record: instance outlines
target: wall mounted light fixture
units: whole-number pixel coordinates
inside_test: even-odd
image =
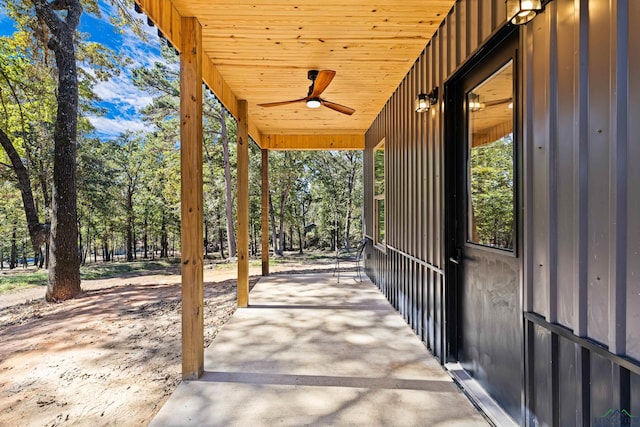
[[[467,96],[468,98],[468,107],[469,111],[474,112],[484,110],[485,106],[485,104],[481,102],[480,95],[473,92],[469,92]]]
[[[515,25],[520,25],[525,24],[530,21],[539,13],[543,10],[542,0],[505,0],[506,8],[506,15],[510,22]]]
[[[434,87],[430,93],[426,94],[422,93],[418,94],[415,100],[415,111],[420,113],[425,112],[429,110],[431,105],[437,104],[438,100],[438,87]]]

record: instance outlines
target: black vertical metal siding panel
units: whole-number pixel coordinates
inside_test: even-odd
[[[576,352],[580,353],[580,348],[573,343],[565,339],[560,338],[558,374],[559,372],[559,393],[557,407],[559,411],[559,426],[570,426],[576,424],[576,414],[578,411],[578,400],[580,395],[577,391],[579,390],[577,379],[579,374],[576,362],[577,358]]]
[[[557,236],[558,210],[557,190],[558,182],[557,178],[558,172],[557,167],[559,163],[557,159],[558,143],[558,35],[557,3],[548,3],[549,11],[547,15],[549,16],[548,83],[548,142],[547,164],[548,172],[547,184],[548,192],[548,248],[546,256],[546,272],[545,281],[548,285],[547,306],[547,320],[555,324],[558,319],[558,285],[552,286],[557,273],[557,250],[558,240]]]
[[[640,375],[638,375],[631,373],[630,378],[630,405],[629,412],[633,415],[640,414]]]
[[[577,267],[575,260],[577,256],[575,243],[576,237],[574,224],[578,214],[575,197],[566,197],[572,193],[575,186],[574,178],[576,174],[574,127],[563,125],[556,128],[558,143],[556,149],[557,160],[555,165],[556,179],[557,224],[556,228],[557,236],[556,242],[557,246],[556,254],[557,258],[556,277],[550,277],[557,282],[557,307],[558,321],[570,328],[574,327],[573,309],[574,303],[574,281],[577,276],[575,271]],[[557,58],[558,64],[557,80],[557,111],[558,117],[571,124],[575,123],[577,117],[573,102],[574,85],[573,80],[575,72],[574,56],[576,45],[573,36],[576,30],[574,14],[575,14],[574,0],[557,0]]]
[[[526,145],[532,163],[531,178],[534,205],[530,207],[529,221],[533,231],[530,242],[533,251],[531,271],[533,275],[533,311],[547,317],[549,313],[548,308],[549,282],[548,278],[549,250],[549,151],[549,88],[548,74],[549,66],[549,13],[545,13],[533,21],[527,30],[533,32],[533,48],[530,52],[530,60],[533,77],[532,84],[535,95],[531,101],[531,119],[533,124],[533,143]]]
[[[574,37],[578,46],[575,64],[576,69],[574,77],[574,108],[577,112],[577,119],[574,126],[576,136],[574,140],[576,169],[574,177],[574,188],[572,193],[578,201],[577,214],[575,223],[577,255],[575,259],[577,274],[574,278],[574,287],[575,291],[574,302],[574,332],[580,336],[587,336],[588,302],[588,277],[589,217],[588,213],[589,205],[588,135],[589,131],[588,121],[589,109],[589,82],[588,78],[589,68],[588,59],[589,55],[588,34],[589,30],[588,7],[589,0],[578,0],[576,31]]]
[[[521,60],[524,163],[524,271],[523,308],[572,330],[575,335],[605,344],[610,352],[640,360],[640,245],[640,97],[640,55],[630,54],[640,43],[640,2],[625,0],[553,0],[541,15],[521,30]],[[414,97],[438,85],[442,94],[443,84],[504,20],[504,2],[496,0],[460,0],[366,134],[365,177],[365,221],[367,234],[373,237],[373,147],[385,137],[387,162],[387,252],[367,247],[366,271],[436,355],[444,360],[444,277],[441,271],[445,262],[443,231],[443,116],[440,103],[425,114],[413,112]],[[531,379],[529,400],[535,403],[526,417],[560,425],[591,422],[604,406],[624,403],[625,386],[632,414],[640,413],[640,380],[635,372],[626,379],[617,365],[577,344],[536,327],[526,350],[536,373]]]
[[[467,0],[467,34],[468,38],[467,45],[467,52],[470,53],[477,49],[480,43],[480,18],[479,9],[481,0]]]
[[[609,262],[608,295],[609,304],[608,311],[608,340],[609,350],[616,354],[625,354],[626,326],[626,275],[627,261],[626,257],[627,225],[627,186],[628,164],[627,152],[628,142],[627,111],[628,95],[628,54],[629,50],[628,39],[628,0],[611,3],[610,22],[611,33],[610,48],[610,114],[609,175],[610,179],[609,192],[609,229],[610,243],[608,257]]]
[[[610,409],[620,409],[620,406],[613,401],[614,388],[612,382],[612,364],[610,361],[592,353],[591,356],[591,383],[590,387],[591,403],[591,412],[590,417],[592,420],[603,415]]]
[[[493,13],[494,3],[489,0],[478,0],[478,18],[479,44],[480,44],[489,37],[494,28],[492,24],[493,18],[492,19]]]
[[[533,333],[531,338],[533,346],[532,353],[533,375],[530,379],[533,383],[534,396],[528,422],[533,426],[552,426],[552,403],[551,398],[552,394],[551,355],[551,333],[543,328],[535,325],[533,329]]]
[[[433,167],[435,160],[434,156],[435,152],[435,147],[438,136],[436,133],[436,121],[438,117],[430,111],[428,114],[428,120],[429,128],[427,145],[427,156],[425,164],[425,168],[427,172],[427,182],[425,203],[427,203],[427,218],[428,222],[427,227],[428,239],[426,260],[432,264],[434,261],[435,246],[434,235],[436,230],[435,225],[435,211],[434,184],[434,178]],[[436,80],[436,53],[435,44],[431,43],[427,48],[427,62],[425,65],[429,74],[428,83],[428,87],[434,88]]]
[[[413,100],[418,93],[427,93],[437,86],[442,100],[443,83],[467,57],[474,50],[503,22],[502,0],[468,0],[457,2],[437,34],[425,50],[366,134],[365,174],[365,226],[367,235],[373,238],[375,227],[373,212],[373,148],[385,137],[386,173],[386,238],[389,246],[386,253],[374,248],[367,248],[366,271],[419,335],[423,334],[428,345],[439,358],[444,356],[444,279],[442,272],[445,256],[443,249],[444,204],[443,183],[444,162],[442,142],[443,118],[440,102],[424,114],[417,114],[413,109]]]
[[[626,354],[640,361],[640,327],[636,326],[640,324],[640,298],[640,192],[638,188],[640,181],[640,157],[640,71],[640,55],[634,54],[629,56],[628,71],[628,96],[627,103],[628,109],[627,158],[630,165],[635,165],[628,168],[627,207],[627,248],[626,263],[628,267],[626,277],[626,302],[627,306],[626,315]],[[631,49],[637,49],[640,42],[640,2],[631,0],[628,4],[628,21],[629,25],[628,44]],[[640,388],[635,396],[638,407],[635,413],[640,413]]]
[[[468,2],[459,2],[455,7],[457,15],[457,24],[456,34],[457,64],[461,64],[467,57],[468,53],[468,39],[467,35],[468,19]]]
[[[610,91],[610,15],[609,0],[590,0],[589,5],[588,65],[589,97],[588,134],[588,183],[582,185],[588,185],[588,263],[587,267],[588,293],[588,306],[587,329],[590,337],[606,345],[608,344],[608,310],[609,246],[610,242],[609,227],[610,219],[608,206],[610,202],[609,184],[609,145],[610,125],[609,121],[611,104]]]

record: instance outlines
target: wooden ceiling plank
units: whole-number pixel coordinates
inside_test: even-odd
[[[260,133],[268,135],[306,135],[310,133],[328,135],[364,134],[415,62],[456,0],[356,0],[331,0],[320,3],[315,0],[136,0],[156,10],[170,7],[185,16],[196,16],[202,25],[203,51],[207,59],[204,72],[206,82],[229,111],[237,117],[237,100],[246,98],[250,111],[249,132],[262,147]],[[310,110],[303,104],[270,108],[257,107],[258,103],[282,101],[304,97],[310,84],[306,77],[308,69],[331,69],[338,73],[323,95],[324,99],[354,108],[356,112],[350,117],[325,108]],[[179,35],[172,26],[160,26]],[[309,140],[297,140],[307,146]]]

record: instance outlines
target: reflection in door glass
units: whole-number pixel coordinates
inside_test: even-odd
[[[466,94],[469,127],[468,142],[468,217],[467,238],[469,242],[509,250],[514,248],[515,209],[514,190],[513,88],[513,65],[511,61]]]

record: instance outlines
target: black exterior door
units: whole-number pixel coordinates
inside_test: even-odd
[[[450,222],[448,229],[449,241],[448,290],[454,294],[448,308],[450,322],[455,323],[449,331],[450,359],[457,360],[514,419],[521,420],[521,398],[523,371],[522,281],[521,238],[519,216],[519,140],[517,129],[517,32],[513,32],[490,51],[477,58],[467,71],[448,85],[448,96],[451,115],[445,119],[455,122],[453,127],[449,122],[447,143],[450,148],[448,181]]]

